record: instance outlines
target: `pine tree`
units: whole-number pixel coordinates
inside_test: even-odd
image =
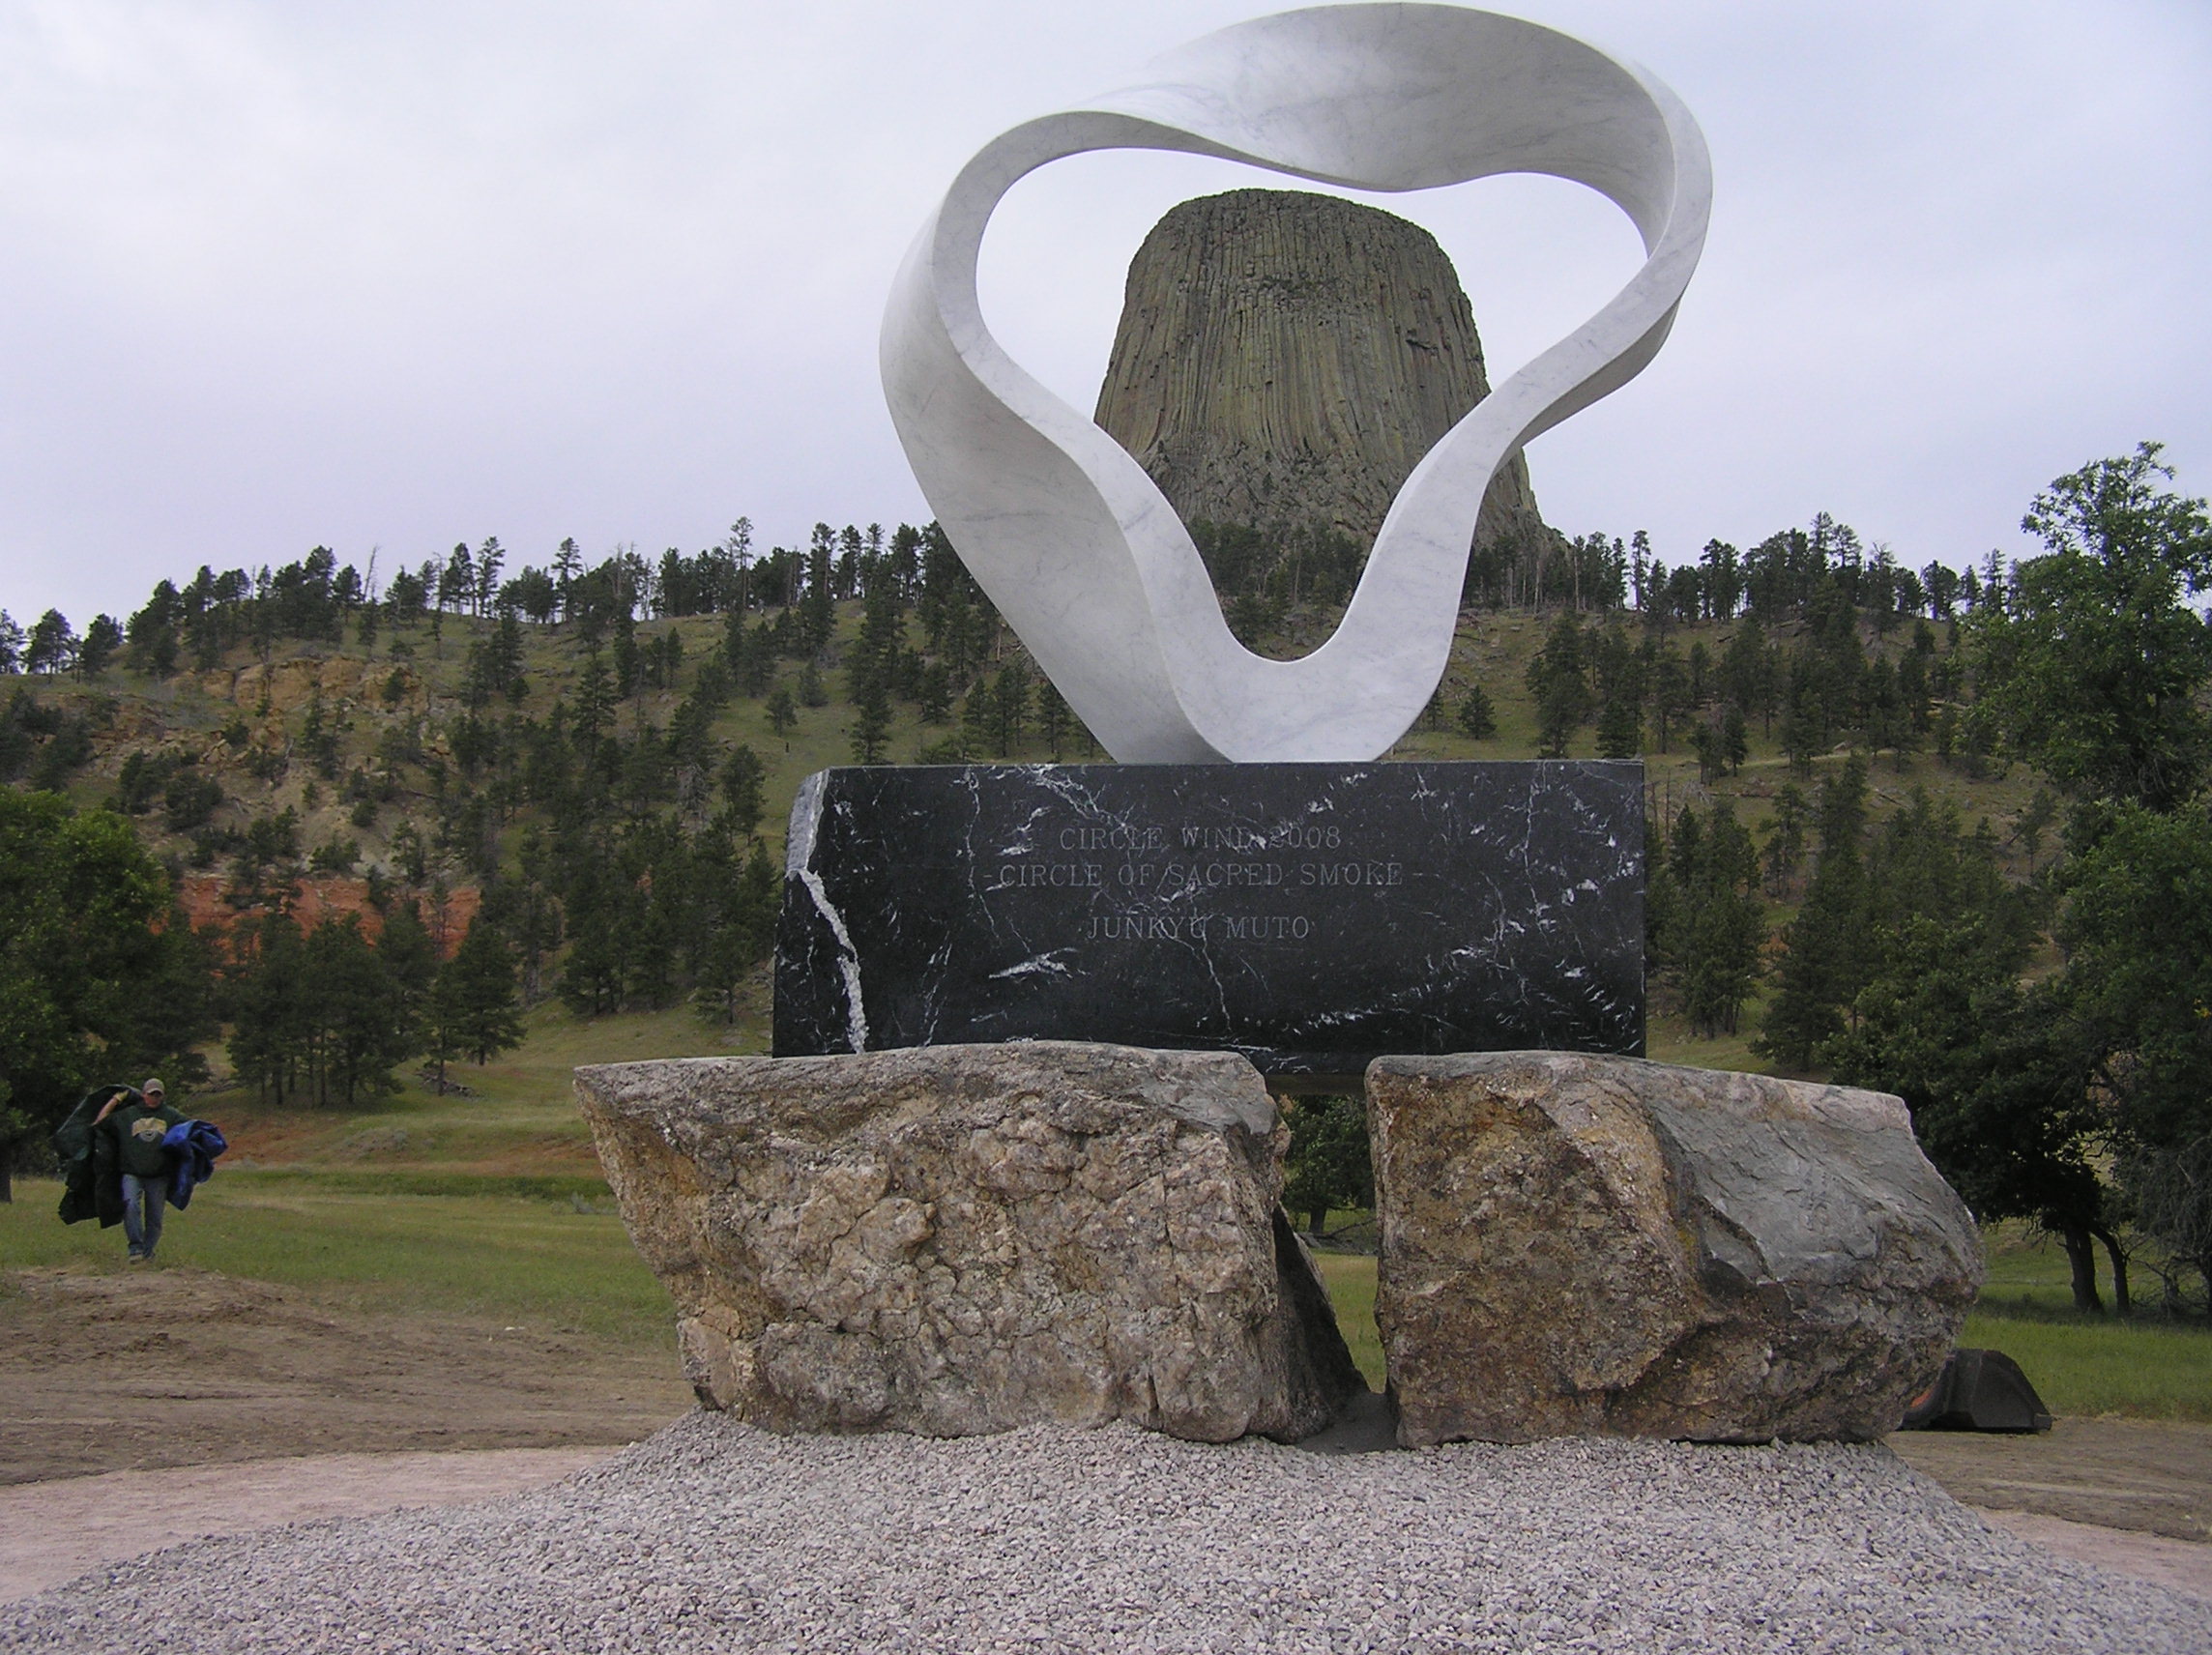
[[[1496,738],[1498,727],[1496,713],[1491,700],[1480,683],[1472,683],[1469,688],[1460,708],[1459,720],[1462,731],[1471,739],[1480,741]]]
[[[892,721],[888,693],[880,680],[872,677],[855,698],[855,713],[851,731],[851,750],[855,762],[861,765],[877,765],[884,761]]]
[[[749,698],[758,698],[767,692],[772,679],[777,651],[770,624],[765,619],[748,626],[743,624],[742,614],[733,610],[731,632],[736,641],[729,653],[731,672],[739,692]]]
[[[816,523],[806,559],[806,583],[801,614],[801,625],[810,658],[827,647],[835,626],[834,566],[835,535],[827,523]]]
[[[1773,674],[1762,626],[1757,617],[1747,617],[1731,638],[1723,653],[1719,673],[1722,694],[1745,712],[1770,705],[1768,689]]]
[[[81,679],[96,680],[102,676],[123,643],[123,630],[115,619],[103,613],[97,616],[88,627],[78,651],[76,670]]]
[[[779,737],[787,735],[798,723],[798,713],[790,689],[779,682],[766,700],[765,712],[772,731]]]
[[[1038,723],[1053,761],[1062,762],[1063,741],[1075,717],[1071,709],[1051,678],[1040,676],[1036,688],[1036,707]]]
[[[1808,810],[1803,795],[1793,783],[1785,783],[1775,795],[1764,857],[1767,890],[1776,898],[1786,895],[1802,861]]]
[[[1790,658],[1781,739],[1782,747],[1793,769],[1802,776],[1811,776],[1814,761],[1825,744],[1819,688],[1812,664],[1801,652]]]
[[[392,1068],[413,1052],[413,1039],[400,1003],[400,989],[385,959],[364,937],[355,915],[346,915],[320,922],[306,940],[304,963],[307,978],[305,986],[314,1031],[317,1101],[327,1102],[335,1090],[349,1107],[364,1093],[393,1090]]]
[[[309,1037],[310,1013],[304,941],[292,917],[278,911],[234,933],[228,998],[231,1031],[226,1047],[235,1073],[253,1084],[262,1100],[282,1107],[305,1067]]]
[[[1699,1033],[1708,1037],[1736,1031],[1740,1009],[1757,984],[1760,948],[1764,935],[1763,911],[1756,893],[1757,857],[1749,833],[1737,824],[1728,801],[1717,802],[1697,845],[1685,886],[1682,945],[1674,968],[1683,1011]]]
[[[1819,858],[1803,906],[1785,933],[1785,950],[1776,997],[1756,1050],[1788,1067],[1802,1070],[1811,1064],[1815,1048],[1841,1030],[1844,1012],[1866,979],[1867,908],[1863,848],[1867,773],[1863,757],[1852,753],[1841,770],[1823,783],[1819,812]]]
[[[619,699],[627,699],[639,690],[643,683],[643,653],[636,638],[634,617],[627,607],[618,607],[614,619],[613,667],[615,695]]]
[[[1599,756],[1608,759],[1630,759],[1638,756],[1643,748],[1643,717],[1641,700],[1617,693],[1605,703],[1597,723],[1596,741]]]
[[[1718,777],[1726,767],[1723,733],[1708,717],[1698,721],[1693,730],[1693,747],[1699,762],[1701,781],[1709,783]]]
[[[1731,772],[1738,771],[1749,756],[1748,728],[1741,707],[1731,705],[1725,711],[1722,723],[1721,755]]]
[[[1646,672],[1651,690],[1654,745],[1660,754],[1669,753],[1674,724],[1689,714],[1692,705],[1688,673],[1679,651],[1670,646],[1651,651]]]
[[[579,1016],[596,1016],[621,1009],[624,994],[626,939],[623,933],[622,893],[597,859],[575,870],[562,897],[572,944],[562,970],[558,992],[565,1004]]]
[[[549,884],[554,875],[551,852],[538,827],[526,828],[517,850],[517,878],[497,880],[487,885],[479,917],[494,924],[515,949],[522,1004],[531,1006],[543,997],[542,968],[547,955],[562,941],[562,915]]]
[[[445,567],[436,574],[436,598],[438,610],[465,610],[474,600],[476,593],[476,574],[470,550],[465,543],[456,543]]]
[[[755,832],[765,807],[765,766],[749,745],[741,743],[732,752],[724,764],[719,779],[732,828],[740,836],[748,837]]]
[[[1601,708],[1597,723],[1596,740],[1599,756],[1611,759],[1634,758],[1643,750],[1644,711],[1647,692],[1647,670],[1644,653],[1632,645],[1617,619],[1600,634],[1594,653],[1596,688]]]
[[[1019,660],[1014,660],[1002,669],[988,690],[987,707],[988,730],[996,756],[1008,757],[1022,740],[1028,723],[1031,697],[1028,673]]]
[[[432,1019],[443,1050],[452,1055],[470,1055],[480,1066],[493,1054],[518,1045],[522,1038],[514,960],[507,944],[490,925],[473,924],[452,956],[440,968],[432,996]],[[442,1086],[444,1057],[439,1058]]]
[[[694,996],[699,1006],[728,1024],[738,1021],[740,996],[754,968],[772,952],[781,885],[762,844],[756,839],[742,865],[724,845],[710,845],[705,859],[712,871],[705,899],[712,918],[696,963]]]
[[[930,662],[922,672],[918,686],[918,715],[922,724],[941,725],[948,721],[953,696],[950,672],[943,660]]]
[[[1894,752],[1898,768],[1903,770],[1911,735],[1898,685],[1896,669],[1886,657],[1878,658],[1867,669],[1863,682],[1865,716],[1864,733],[1868,747],[1877,754],[1886,748]]]
[[[1565,613],[1557,620],[1544,645],[1528,668],[1527,681],[1537,704],[1540,757],[1564,758],[1573,734],[1588,715],[1590,696],[1584,637],[1573,614]]]

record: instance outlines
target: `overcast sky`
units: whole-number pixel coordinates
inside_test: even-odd
[[[881,305],[897,258],[959,165],[1001,130],[1123,81],[1154,51],[1269,9],[1266,0],[625,0],[600,4],[468,0],[0,0],[0,598],[14,614],[128,612],[159,576],[291,560],[319,542],[380,571],[496,534],[516,566],[573,535],[588,550],[705,546],[747,513],[764,546],[833,523],[927,516],[884,412],[874,355]],[[1745,543],[1826,508],[1913,565],[2024,551],[2016,524],[2034,488],[2089,459],[2162,438],[2190,493],[2212,492],[2212,9],[2199,0],[1557,1],[1520,10],[1641,63],[1677,90],[1705,129],[1717,176],[1711,237],[1670,344],[1641,379],[1528,450],[1542,510],[1566,532],[1648,530],[1671,562],[1715,536]],[[985,310],[1014,356],[1086,411],[1101,378],[1129,255],[1175,201],[1270,176],[1192,159],[1112,154],[1057,163],[1016,188],[985,247]],[[1496,380],[1574,326],[1636,269],[1639,245],[1615,208],[1570,184],[1517,178],[1379,201],[1435,230],[1463,275]]]

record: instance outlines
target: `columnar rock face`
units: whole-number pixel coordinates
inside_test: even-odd
[[[1189,1439],[1227,1440],[1251,1432],[1292,1440],[1324,1427],[1359,1384],[1317,1274],[1276,1208],[1280,1149],[1276,1113],[1254,1068],[1235,1055],[1040,1042],[999,1046],[947,1046],[827,1058],[664,1060],[578,1069],[576,1088],[633,1239],[676,1298],[685,1369],[703,1402],[772,1429],[971,1435],[1042,1421],[1092,1425],[1121,1418]]]
[[[1711,1440],[1871,1439],[1896,1428],[1909,1401],[1938,1374],[1983,1274],[1982,1251],[1970,1214],[1918,1149],[1903,1102],[1886,1094],[1617,1059],[1537,1052],[1378,1060],[1368,1070],[1369,1112],[1382,1240],[1377,1308],[1404,1445],[1603,1433]]]
[[[1447,257],[1426,230],[1380,210],[1327,195],[1250,189],[1180,203],[1158,222],[1134,258],[1095,421],[1137,458],[1184,520],[1262,527],[1326,524],[1368,547],[1400,485],[1435,441],[1490,391],[1470,305]],[[1491,482],[1475,533],[1478,545],[1504,535],[1543,533],[1524,458],[1517,455]]]

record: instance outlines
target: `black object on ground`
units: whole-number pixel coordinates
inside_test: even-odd
[[[2053,1418],[2016,1361],[1998,1350],[1965,1348],[1955,1351],[1934,1384],[1911,1404],[1899,1429],[1909,1430],[2018,1433],[2048,1432]]]
[[[795,802],[777,951],[773,1051],[779,1058],[938,1044],[1049,1038],[1244,1053],[1266,1073],[1350,1090],[1374,1056],[1539,1048],[1641,1056],[1644,1040],[1644,829],[1641,764],[1565,761],[1200,766],[839,767],[808,778]]]
[[[1335,1422],[1322,1431],[1299,1440],[1295,1446],[1307,1451],[1330,1456],[1398,1451],[1395,1411],[1386,1394],[1362,1388],[1345,1406]]]

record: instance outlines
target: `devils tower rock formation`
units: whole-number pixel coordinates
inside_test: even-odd
[[[1257,527],[1326,525],[1368,549],[1400,485],[1428,449],[1490,390],[1469,303],[1445,253],[1424,229],[1375,208],[1312,193],[1248,189],[1180,203],[1158,222],[1136,254],[1095,421],[1139,460],[1184,520]],[[1523,459],[1518,455],[1491,480],[1474,537],[1478,546],[1502,537],[1545,534]]]

